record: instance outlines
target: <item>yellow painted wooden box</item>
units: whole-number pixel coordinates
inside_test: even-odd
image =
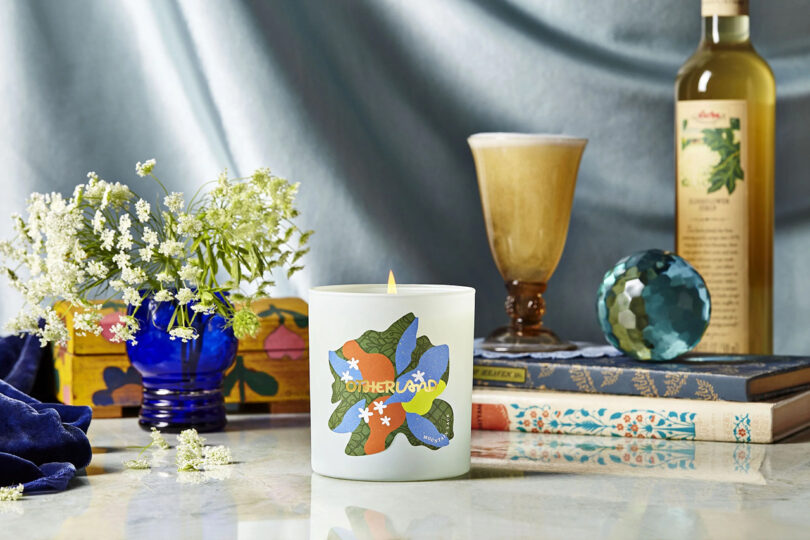
[[[260,318],[260,329],[255,338],[248,337],[240,341],[235,362],[226,373],[223,385],[226,403],[272,403],[272,412],[306,412],[309,405],[308,342],[308,312],[306,302],[298,298],[260,299],[251,306]],[[141,398],[140,374],[130,365],[124,344],[109,342],[108,328],[117,322],[120,314],[126,312],[123,302],[108,302],[102,307],[104,332],[99,336],[76,336],[73,331],[71,311],[60,305],[72,338],[66,346],[54,350],[55,379],[57,396],[63,403],[93,406],[96,416],[119,416],[122,407],[139,406]]]

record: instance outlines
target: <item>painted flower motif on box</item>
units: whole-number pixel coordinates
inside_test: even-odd
[[[448,445],[453,437],[453,411],[450,404],[438,398],[447,386],[449,377],[449,347],[445,345],[434,346],[426,335],[417,337],[418,319],[410,312],[382,332],[370,330],[357,339],[348,341],[338,349],[329,353],[329,365],[334,379],[331,402],[339,404],[328,421],[329,428],[336,433],[352,433],[345,450],[347,455],[358,456],[374,454],[386,450],[400,433],[413,445],[437,450]]]
[[[141,376],[134,367],[130,367],[125,370],[114,366],[109,366],[104,369],[102,375],[105,385],[104,389],[96,391],[92,397],[92,404],[95,406],[107,406],[121,404],[129,405],[139,403],[141,399]]]

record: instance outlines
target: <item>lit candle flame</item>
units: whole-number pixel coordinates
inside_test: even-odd
[[[387,288],[387,293],[390,294],[397,294],[397,288],[395,278],[392,270],[389,270],[389,274]]]

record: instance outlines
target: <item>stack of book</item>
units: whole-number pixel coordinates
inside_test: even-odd
[[[642,362],[626,357],[572,358],[475,358],[472,429],[501,430],[555,434],[594,435],[642,439],[696,440],[765,443],[777,441],[810,425],[810,357],[784,356],[746,356],[691,355],[675,361],[658,363]]]

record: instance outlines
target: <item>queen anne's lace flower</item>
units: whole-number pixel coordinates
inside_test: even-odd
[[[119,236],[118,242],[116,244],[116,248],[120,250],[130,250],[133,245],[133,237],[129,231],[123,231]]]
[[[139,458],[141,459],[136,459],[128,460],[124,462],[124,466],[129,469],[141,470],[145,469],[149,469],[150,467],[148,460],[144,458]]]
[[[196,217],[185,214],[181,214],[178,218],[176,228],[177,234],[191,236],[193,237],[199,234],[203,228],[203,223]]]
[[[138,291],[133,288],[126,288],[123,293],[123,300],[131,306],[136,307],[140,306],[142,301],[141,296]]]
[[[146,223],[150,220],[150,216],[151,206],[148,202],[140,198],[135,205],[136,212],[138,219],[142,223]]]
[[[148,227],[144,227],[142,234],[142,238],[145,243],[150,247],[156,246],[159,242],[158,234],[152,229]]]
[[[191,310],[196,313],[208,314],[212,314],[216,312],[216,306],[197,303],[191,306]]]
[[[100,233],[103,229],[106,222],[106,219],[101,211],[97,210],[94,215],[93,222],[93,230],[96,234]]]
[[[99,324],[102,318],[102,314],[97,310],[92,310],[74,314],[73,325],[75,330],[81,335],[88,333],[98,335],[102,332],[102,328]]]
[[[244,308],[236,312],[233,319],[233,329],[235,334],[239,336],[255,336],[258,331],[260,324],[259,318],[251,309]]]
[[[129,284],[134,285],[145,282],[147,278],[145,271],[141,268],[137,268],[130,266],[122,269],[121,274],[123,281]]]
[[[142,261],[147,263],[151,261],[154,254],[154,249],[151,247],[145,247],[138,250],[139,256],[141,257]]]
[[[136,342],[135,335],[139,329],[139,325],[136,319],[132,316],[121,316],[119,319],[120,322],[111,326],[109,330],[113,335],[110,341],[115,342],[121,342],[130,341],[133,345],[138,343]]]
[[[226,465],[232,463],[232,457],[229,448],[222,445],[214,446],[215,447],[208,446],[204,448],[205,465]]]
[[[203,447],[205,439],[199,436],[195,429],[188,429],[181,432],[177,438],[178,442],[176,458],[176,462],[178,471],[185,471],[202,470],[204,465],[204,460]]]
[[[196,298],[195,293],[190,289],[186,287],[179,289],[175,295],[175,299],[179,305],[183,305],[187,304]]]
[[[107,275],[109,269],[101,261],[92,260],[88,262],[86,268],[87,273],[93,277],[97,278],[101,278]]]
[[[111,229],[107,229],[102,231],[100,235],[101,242],[101,248],[108,251],[112,251],[113,247],[114,247],[115,231]]]
[[[174,192],[164,198],[164,204],[171,212],[175,213],[179,213],[183,208],[185,204],[183,192]]]
[[[169,444],[164,438],[159,430],[152,426],[150,434],[152,441],[151,445],[159,449],[165,450],[170,448]]]
[[[190,340],[194,340],[198,337],[195,329],[191,327],[186,327],[176,326],[169,331],[171,341],[172,340],[179,339],[184,343]]]
[[[63,320],[59,314],[52,310],[48,310],[45,319],[45,324],[41,331],[41,345],[44,347],[50,342],[62,345],[68,342],[69,337],[69,333]]]
[[[190,264],[186,264],[179,270],[178,274],[180,278],[193,284],[196,282],[201,272],[199,268],[195,266]]]
[[[155,293],[153,297],[154,301],[159,302],[170,302],[174,300],[174,298],[171,292],[165,289],[161,289]]]
[[[139,162],[136,165],[136,174],[141,177],[144,177],[151,173],[156,164],[156,159],[149,159],[143,163]]]
[[[131,263],[131,256],[124,251],[120,251],[112,257],[112,261],[117,265],[119,269],[124,269],[129,267]]]
[[[132,225],[131,217],[127,214],[122,214],[119,219],[119,223],[118,226],[119,232],[124,233],[128,233]]]
[[[22,498],[24,488],[23,484],[19,484],[15,486],[0,487],[0,501],[16,501]]]
[[[160,244],[158,249],[159,253],[167,257],[176,257],[181,255],[183,251],[184,244],[178,241],[170,240],[166,240]]]
[[[23,294],[26,307],[9,322],[8,329],[14,333],[31,332],[43,343],[67,341],[67,328],[52,306],[62,300],[77,308],[74,323],[78,333],[98,333],[100,329],[97,311],[88,310],[88,300],[109,291],[123,296],[130,306],[138,306],[146,295],[174,304],[172,338],[186,340],[198,337],[189,322],[196,314],[217,312],[225,315],[238,337],[255,332],[259,321],[249,309],[237,310],[232,302],[245,300],[237,289],[244,281],[255,291],[249,298],[267,294],[272,284],[272,270],[283,267],[290,274],[301,268],[295,264],[307,251],[293,246],[305,243],[310,233],[301,233],[290,221],[298,215],[292,203],[298,187],[261,169],[249,177],[231,180],[223,171],[212,190],[197,197],[189,208],[181,192],[166,193],[160,208],[154,208],[121,183],[104,181],[94,172],[88,172],[86,183],[77,185],[69,199],[58,193],[32,194],[26,205],[27,216],[12,215],[15,239],[0,243],[0,274],[5,275],[11,287]],[[138,322],[131,315],[110,328],[113,341],[134,340]],[[154,176],[155,159],[136,165],[137,174]],[[217,293],[231,289],[230,301]]]

